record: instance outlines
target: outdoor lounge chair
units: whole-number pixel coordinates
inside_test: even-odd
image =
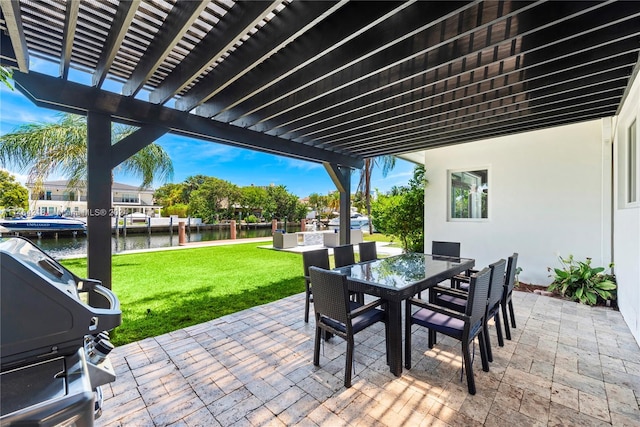
[[[378,299],[366,305],[361,304],[350,300],[346,275],[337,272],[310,266],[310,274],[313,285],[316,326],[313,364],[319,367],[320,347],[322,333],[339,336],[347,341],[347,347],[344,384],[348,389],[351,385],[354,347],[354,335],[377,322],[385,322],[385,341],[388,337],[388,324],[385,311],[378,308],[384,304],[384,300]]]
[[[472,368],[473,361],[470,346],[476,336],[478,337],[483,371],[488,372],[489,368],[485,338],[484,319],[491,274],[490,269],[486,268],[480,272],[471,276],[471,280],[469,292],[463,313],[456,311],[412,297],[406,301],[405,336],[405,365],[406,369],[411,369],[411,325],[416,324],[429,330],[428,347],[432,348],[435,344],[435,337],[437,332],[441,333],[461,341],[463,364],[463,372],[466,368],[466,374],[469,393],[473,395],[476,391],[474,376]],[[421,307],[412,315],[413,306]]]
[[[360,262],[370,261],[377,259],[377,255],[376,242],[374,241],[370,241],[364,242],[359,243],[359,258]]]
[[[312,283],[309,274],[309,267],[314,266],[326,269],[330,269],[329,260],[329,256],[328,249],[324,248],[321,249],[303,252],[303,265],[306,289],[305,312],[304,319],[307,324],[309,319],[310,304],[313,300],[312,291]]]

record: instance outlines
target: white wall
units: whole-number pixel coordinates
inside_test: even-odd
[[[627,130],[636,119],[637,135],[640,135],[640,80],[636,77],[629,93],[620,111],[618,118],[614,141],[615,172],[614,177],[614,253],[615,271],[618,284],[618,302],[620,311],[636,339],[640,344],[640,201],[630,205],[626,203],[627,157],[626,149],[627,139]]]
[[[548,285],[552,280],[546,267],[559,267],[558,256],[572,254],[579,259],[593,258],[592,265],[608,267],[611,260],[611,155],[610,134],[603,138],[603,121],[597,120],[573,125],[564,126],[425,151],[426,176],[429,181],[425,193],[425,248],[428,253],[431,240],[461,241],[461,256],[476,258],[476,267],[483,267],[514,252],[519,252],[519,265],[523,270],[519,277],[522,282]],[[447,222],[447,170],[464,169],[472,170],[489,168],[489,217],[488,221]]]

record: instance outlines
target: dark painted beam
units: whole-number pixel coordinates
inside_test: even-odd
[[[144,101],[93,88],[34,72],[28,74],[14,73],[14,79],[19,90],[28,97],[37,105],[45,108],[85,115],[89,111],[111,116],[113,120],[137,126],[160,123],[174,133],[204,140],[300,159],[317,162],[329,162],[359,169],[363,164],[363,159],[328,150],[321,149],[244,129],[159,105],[155,105]]]
[[[629,65],[635,63],[637,56],[637,50],[612,54],[595,59],[593,52],[586,51],[570,57],[550,57],[544,64],[537,63],[521,66],[517,65],[512,69],[485,66],[468,69],[458,75],[458,80],[447,89],[443,89],[447,82],[452,81],[452,77],[434,70],[424,75],[422,80],[418,77],[408,82],[399,82],[366,92],[351,100],[344,100],[334,96],[330,100],[333,106],[322,110],[304,124],[300,122],[290,125],[298,128],[278,135],[304,143],[312,141],[316,143],[326,135],[331,142],[331,135],[348,125],[351,130],[363,121],[367,123],[378,120],[381,115],[393,116],[399,119],[397,109],[411,107],[414,112],[422,111],[425,115],[428,108],[424,103],[440,97],[452,96],[457,100],[467,100],[472,103],[476,96],[487,96],[493,91],[509,90],[515,92],[524,92],[524,85],[529,90],[561,84],[586,78],[591,80],[594,75],[615,71],[620,76]],[[519,56],[507,57],[505,61],[516,64]],[[490,83],[486,90],[478,91],[479,86],[485,86]],[[526,79],[520,77],[525,73]]]
[[[348,149],[357,143],[359,149],[374,146],[409,131],[417,131],[421,129],[433,134],[453,121],[463,123],[468,127],[472,127],[477,119],[489,115],[496,118],[508,107],[526,109],[532,112],[550,109],[553,105],[567,100],[577,104],[579,98],[593,95],[606,96],[607,92],[627,87],[629,66],[611,69],[599,74],[593,74],[555,81],[547,80],[550,84],[526,91],[518,92],[509,91],[513,86],[489,90],[459,98],[448,98],[440,95],[423,100],[421,108],[414,108],[405,113],[394,109],[389,110],[385,114],[373,115],[362,119],[363,123],[359,126],[355,120],[349,128],[316,138],[328,141],[326,145],[333,148]],[[485,101],[475,103],[473,98],[485,99]]]
[[[339,239],[341,245],[350,244],[350,216],[351,208],[350,204],[351,180],[351,169],[334,164],[327,163],[323,163],[326,170],[340,194],[340,211]]]
[[[612,31],[605,31],[601,28],[593,31],[592,37],[562,39],[564,43],[556,47],[548,46],[544,49],[535,49],[539,60],[531,60],[528,54],[525,62],[533,65],[507,73],[511,74],[525,72],[521,81],[528,88],[525,92],[528,99],[532,100],[545,95],[542,91],[535,92],[542,85],[563,78],[571,79],[563,74],[564,70],[575,69],[580,66],[580,61],[585,61],[582,73],[598,70],[596,63],[607,58],[613,59],[607,66],[619,68],[620,64],[619,58],[629,58],[628,54],[637,51],[638,25],[631,25]],[[355,144],[365,152],[368,148],[376,146],[390,136],[382,125],[376,124],[376,120],[369,117],[363,128],[376,129],[365,133],[376,136],[370,138],[360,132],[354,132],[355,126],[351,126],[342,131],[338,128],[330,132],[321,132],[309,138],[299,138],[299,142],[313,141],[315,145],[348,150]],[[446,111],[450,115],[457,114],[455,110],[460,107],[454,103],[448,104],[444,98],[446,91],[439,90],[435,95],[428,98],[432,102],[436,102],[440,111],[433,113],[428,111],[429,105],[424,107],[419,121],[433,114],[442,114]],[[437,126],[440,117],[431,117],[427,128]],[[393,116],[404,125],[411,124],[410,119],[400,121],[400,116]],[[631,69],[636,60],[635,53],[627,66]],[[623,18],[632,22],[638,21],[638,17],[631,16]],[[605,70],[602,74],[603,83],[609,78]],[[492,83],[490,87],[498,89],[499,83]],[[347,132],[348,138],[340,136],[340,132]],[[593,47],[590,43],[597,39],[598,44]],[[582,81],[576,80],[576,85],[582,85]],[[474,101],[474,106],[479,105],[478,101]],[[551,74],[557,74],[561,77],[555,77]],[[489,97],[485,102],[492,102]],[[483,93],[488,94],[491,90]]]
[[[95,70],[92,77],[92,85],[96,87],[100,87],[104,81],[118,51],[135,16],[135,13],[140,3],[140,0],[130,0],[120,2],[112,23],[109,29],[109,33],[103,47]]]
[[[114,168],[148,145],[150,144],[168,132],[169,129],[151,125],[146,125],[119,141],[111,147],[111,155],[110,162],[111,168]]]
[[[409,153],[422,150],[492,138],[500,136],[511,135],[534,130],[591,120],[614,115],[620,100],[620,96],[603,105],[587,106],[582,106],[582,110],[578,111],[551,112],[546,115],[542,113],[523,117],[513,116],[508,123],[489,123],[482,127],[472,127],[449,132],[446,136],[433,137],[427,133],[423,135],[410,138],[406,137],[380,145],[376,145],[374,149],[364,151],[375,156]]]
[[[241,39],[260,21],[273,10],[278,2],[256,1],[248,1],[244,2],[238,2],[228,11],[224,17],[181,62],[155,91],[150,93],[149,101],[156,104],[163,104],[195,79],[205,70],[212,65],[226,53],[230,48]],[[177,107],[187,112],[192,108],[186,108]]]
[[[0,65],[10,68],[18,68],[18,64],[16,58],[16,54],[13,48],[11,40],[8,35],[7,35],[0,31]]]
[[[22,72],[27,72],[29,63],[29,52],[25,36],[20,9],[20,3],[17,1],[4,0],[0,2],[0,7],[2,10],[5,23],[6,31],[9,35],[15,58],[18,69]]]
[[[257,33],[243,43],[242,47],[226,58],[199,81],[195,87],[176,101],[176,109],[188,111],[201,104],[227,87],[256,67],[284,47],[341,7],[345,2],[312,1],[314,2],[294,2],[288,5]]]
[[[339,14],[334,14],[323,21],[311,31],[304,34],[289,45],[260,65],[259,69],[253,70],[216,95],[213,99],[199,106],[195,113],[205,117],[212,117],[220,114],[219,120],[227,121],[238,116],[227,111],[243,100],[253,96],[285,78],[295,70],[306,67],[312,69],[311,63],[329,53],[338,46],[343,44],[358,36],[372,27],[409,6],[399,2],[376,2],[368,3],[364,6],[355,2],[351,2],[342,8]]]
[[[87,181],[87,240],[88,246],[87,251],[88,277],[101,281],[103,286],[111,289],[112,279],[111,244],[111,214],[112,206],[111,199],[112,171],[110,166],[111,140],[111,122],[109,116],[93,112],[89,112],[87,116],[87,168],[88,172]],[[93,306],[100,306],[105,303],[101,297],[89,303]]]
[[[63,34],[61,58],[59,75],[64,79],[68,78],[73,43],[77,22],[80,5],[79,1],[75,2],[69,2],[65,3],[66,8]]]
[[[336,123],[350,121],[352,114],[345,104],[356,104],[359,109],[367,106],[363,98],[374,91],[381,97],[386,94],[382,100],[388,107],[389,92],[394,91],[398,98],[406,102],[403,96],[408,86],[420,86],[419,78],[433,75],[434,71],[446,82],[456,86],[452,79],[457,73],[467,73],[474,68],[481,69],[486,67],[498,69],[508,58],[523,54],[518,44],[522,37],[540,39],[542,45],[536,45],[535,49],[543,49],[545,43],[553,43],[549,36],[557,33],[556,28],[568,21],[589,21],[587,17],[597,13],[603,4],[587,4],[576,2],[567,4],[560,12],[555,3],[546,3],[518,12],[517,19],[512,15],[505,15],[493,20],[493,15],[483,15],[477,26],[465,37],[473,41],[466,44],[461,43],[454,49],[452,45],[466,38],[457,33],[453,38],[429,46],[423,60],[407,60],[386,71],[381,65],[390,60],[390,55],[401,54],[397,46],[389,53],[382,52],[376,66],[380,70],[354,85],[348,86],[346,82],[335,79],[317,83],[303,91],[297,92],[294,97],[280,99],[279,106],[275,103],[260,111],[262,121],[253,125],[247,120],[243,125],[255,130],[289,138],[302,142],[316,142],[317,137],[302,138],[300,133],[289,134],[297,126],[319,120],[316,127],[326,133],[327,127],[320,119],[325,118]],[[545,55],[555,55],[558,48],[554,42],[553,48],[545,51]],[[407,59],[411,50],[417,48],[407,44]],[[369,70],[374,67],[362,64],[362,69]],[[479,37],[486,31],[492,37]],[[442,22],[443,32],[448,23]],[[336,111],[335,106],[341,105],[342,109]],[[294,101],[296,108],[288,107]],[[527,65],[536,63],[527,60]],[[355,82],[354,75],[349,77]],[[417,43],[418,38],[412,42]]]
[[[159,65],[161,65],[164,59],[181,40],[184,35],[207,7],[208,2],[202,1],[179,1],[174,4],[169,14],[164,21],[153,42],[149,47],[144,56],[138,63],[135,69],[128,80],[123,87],[122,91],[123,95],[130,96],[136,95]]]
[[[505,107],[505,112],[501,114],[484,114],[480,112],[478,117],[468,122],[453,116],[447,124],[431,130],[427,125],[420,128],[396,132],[394,136],[388,136],[370,140],[366,145],[355,144],[351,147],[353,152],[369,153],[373,151],[376,155],[387,147],[400,151],[400,146],[404,149],[414,144],[449,142],[455,143],[457,139],[469,140],[470,135],[475,135],[476,140],[488,138],[496,132],[517,132],[528,124],[554,120],[559,117],[575,117],[577,122],[583,117],[586,112],[596,109],[606,116],[613,115],[625,87],[621,87],[606,98],[600,97],[579,102],[574,100],[567,106],[560,106],[556,108],[548,108],[535,112],[528,108],[518,109],[517,106]]]
[[[306,73],[297,73],[268,90],[266,94],[268,102],[259,97],[255,97],[234,109],[234,117],[230,117],[232,123],[259,131],[267,131],[280,121],[280,116],[309,103],[324,105],[322,101],[329,94],[339,91],[347,98],[357,96],[362,90],[359,83],[369,78],[379,84],[376,75],[386,75],[392,79],[404,72],[414,73],[449,61],[458,61],[466,55],[473,54],[476,46],[452,47],[452,43],[481,29],[485,29],[516,15],[516,11],[496,19],[496,12],[489,14],[484,8],[495,8],[499,2],[491,2],[454,9],[455,3],[445,3],[448,7],[443,10],[439,9],[441,3],[419,2],[412,8],[408,8],[397,16],[375,27],[357,39],[315,62]],[[458,26],[460,32],[449,34],[452,24],[459,15],[466,16],[465,12],[471,16]],[[521,7],[533,7],[518,2]],[[424,16],[429,16],[430,20],[425,23]],[[474,26],[480,19],[480,26]]]

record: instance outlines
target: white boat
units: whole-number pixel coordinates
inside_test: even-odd
[[[77,232],[79,231],[86,232],[86,223],[78,219],[64,217],[57,215],[39,215],[28,218],[16,218],[0,220],[0,232],[32,233],[55,232]]]
[[[356,212],[352,212],[350,218],[350,229],[360,229],[364,231],[369,231],[369,218],[366,216]],[[328,224],[329,228],[339,228],[340,224],[340,217],[336,217],[331,219]]]

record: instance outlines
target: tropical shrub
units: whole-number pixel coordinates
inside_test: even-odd
[[[613,274],[605,273],[605,267],[591,267],[591,258],[588,258],[584,261],[578,261],[574,259],[573,255],[566,258],[559,257],[563,268],[554,268],[554,280],[548,287],[548,291],[558,291],[564,296],[568,297],[583,304],[594,305],[599,301],[616,300],[616,292],[617,286],[615,282],[615,277]],[[613,264],[609,264],[609,269],[613,267]],[[550,267],[547,271],[551,271]]]
[[[164,217],[168,217],[172,215],[176,215],[181,218],[186,218],[188,215],[188,205],[184,204],[173,204],[175,205],[168,206],[161,209],[161,215]]]
[[[373,224],[378,232],[395,237],[399,240],[405,252],[424,252],[424,190],[426,183],[424,166],[415,166],[414,175],[408,186],[394,187],[386,194],[380,194],[372,203],[371,209]]]

